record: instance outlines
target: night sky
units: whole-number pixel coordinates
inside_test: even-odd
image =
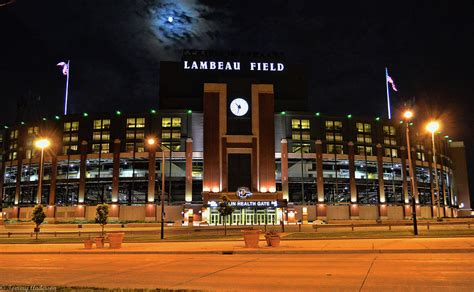
[[[0,7],[0,95],[2,102],[0,109],[0,125],[15,122],[17,102],[28,97],[41,100],[39,111],[51,115],[61,113],[65,82],[56,63],[71,59],[70,112],[99,111],[145,111],[158,105],[159,61],[179,61],[183,49],[201,49],[282,52],[288,61],[308,65],[310,105],[312,110],[327,113],[378,116],[386,115],[384,67],[387,67],[399,90],[393,97],[393,106],[396,111],[407,101],[415,100],[418,116],[440,118],[443,123],[443,133],[467,143],[468,163],[474,161],[474,92],[473,88],[474,66],[474,1],[379,1],[371,3],[323,1],[207,1],[103,0],[99,1],[71,0],[18,0],[12,4]],[[474,169],[470,165],[471,193],[474,188]],[[173,16],[172,24],[167,20]]]

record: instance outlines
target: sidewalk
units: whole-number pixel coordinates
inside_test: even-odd
[[[429,238],[383,239],[319,240],[282,240],[280,247],[275,248],[267,247],[264,240],[260,240],[260,249],[245,248],[243,240],[237,241],[178,242],[138,243],[124,243],[121,249],[112,249],[106,248],[85,250],[83,244],[4,244],[0,245],[0,255],[10,254],[107,254],[111,253],[130,254],[346,254],[361,253],[365,254],[374,253],[474,253],[474,237],[459,237],[455,238]]]

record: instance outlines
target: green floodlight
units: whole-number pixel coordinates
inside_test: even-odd
[[[21,125],[25,125],[25,122],[23,121],[21,121]]]
[[[400,124],[403,124],[405,122],[402,120],[401,119]]]
[[[410,122],[409,125],[412,126],[415,124],[412,122]]]
[[[6,125],[3,127],[6,129],[10,128]]]
[[[449,136],[447,135],[445,135],[444,138],[449,139]]]
[[[454,141],[451,139],[448,140],[449,144],[450,143]]]
[[[375,119],[376,121],[380,121],[380,117],[376,117]]]
[[[151,109],[150,112],[152,114],[156,114],[156,110],[155,109]]]
[[[188,115],[189,114],[192,114],[192,110],[188,109],[190,110],[187,110]]]
[[[352,118],[352,114],[348,114],[347,117],[347,118],[351,119]]]
[[[116,113],[116,115],[121,115],[122,114],[121,111],[117,110]]]
[[[55,114],[55,118],[56,120],[60,120],[60,116],[56,115]]]
[[[320,112],[316,112],[315,115],[319,117],[320,116]]]
[[[48,119],[45,117],[43,117],[42,120],[45,121]]]
[[[83,115],[84,117],[88,117],[90,115],[86,112],[84,112]]]
[[[286,113],[287,112],[283,111],[282,110],[281,115],[286,115]]]

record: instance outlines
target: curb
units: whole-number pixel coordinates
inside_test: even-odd
[[[30,255],[34,254],[57,255],[78,255],[76,254],[86,255],[101,254],[99,255],[112,254],[116,255],[121,254],[219,254],[223,255],[242,254],[268,254],[266,255],[287,254],[413,254],[420,253],[424,254],[463,253],[474,253],[474,249],[389,249],[385,250],[381,249],[363,250],[260,250],[251,249],[247,250],[220,250],[198,251],[114,251],[116,250],[108,251],[88,251],[84,250],[70,251],[52,251],[36,252],[32,251],[20,252],[0,252],[0,255]]]

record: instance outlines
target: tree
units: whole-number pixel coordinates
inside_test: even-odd
[[[102,229],[101,233],[103,238],[104,236],[104,229],[108,219],[109,209],[107,204],[98,204],[96,208],[96,213],[95,222],[101,225]]]
[[[227,233],[226,226],[226,218],[233,213],[234,208],[231,206],[230,205],[230,201],[228,197],[224,195],[221,198],[221,203],[220,201],[218,211],[220,215],[223,219],[225,232],[225,237]]]
[[[46,218],[46,214],[44,213],[43,208],[41,205],[36,205],[33,210],[32,216],[31,220],[36,224],[34,231],[36,234],[36,239],[38,239],[38,234],[40,230],[39,226],[43,223],[45,218]]]

